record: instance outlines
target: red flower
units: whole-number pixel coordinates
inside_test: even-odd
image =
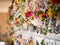
[[[59,3],[59,0],[50,0],[50,1],[52,4]]]
[[[28,10],[25,14],[28,19],[31,15],[31,11],[28,12]]]

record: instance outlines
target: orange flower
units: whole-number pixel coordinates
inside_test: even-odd
[[[40,14],[39,17],[44,17],[45,15],[44,14]]]
[[[27,44],[29,45],[33,45],[33,43],[31,42],[29,43]]]

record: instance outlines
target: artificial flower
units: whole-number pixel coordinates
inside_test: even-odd
[[[59,3],[59,0],[50,0],[50,3],[53,4]]]
[[[46,18],[47,18],[45,14],[40,14],[39,17],[40,20],[46,20]]]
[[[33,45],[33,43],[31,42],[29,43],[27,44],[29,45]]]
[[[54,12],[52,8],[49,8],[48,11],[49,18],[52,19],[54,15],[53,16],[53,12]]]
[[[17,22],[21,23],[21,19],[19,18],[18,17]]]
[[[38,16],[44,12],[39,10],[37,13],[37,17]]]
[[[20,4],[22,1],[23,0],[15,0],[17,4]]]
[[[17,21],[16,19],[13,23],[13,25],[17,25]]]
[[[27,18],[31,17],[31,11],[27,11],[25,14]]]

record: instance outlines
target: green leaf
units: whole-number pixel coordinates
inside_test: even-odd
[[[38,41],[36,39],[36,44],[39,45]]]
[[[47,35],[47,30],[44,30],[43,33],[45,35]]]
[[[14,32],[12,32],[11,31],[10,36],[14,34]]]
[[[39,10],[37,13],[37,16],[40,16],[38,15],[43,13],[44,12]]]
[[[25,2],[25,0],[21,0],[24,2]]]
[[[40,44],[43,45],[44,45],[44,39],[43,39]]]

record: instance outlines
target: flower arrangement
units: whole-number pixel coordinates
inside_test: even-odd
[[[41,5],[37,2],[34,3],[34,1],[32,2],[31,0],[27,0],[27,2],[25,2],[25,0],[15,0],[15,3],[17,3],[17,5],[19,5],[19,6],[17,6],[16,13],[20,9],[20,12],[17,13],[22,14],[16,18],[15,18],[15,20],[13,19],[14,15],[10,16],[10,20],[13,20],[11,22],[13,22],[13,24],[10,25],[10,28],[14,27],[12,25],[19,27],[21,26],[23,28],[22,26],[23,24],[24,28],[27,27],[27,25],[30,25],[33,28],[32,26],[33,26],[33,24],[34,24],[35,27],[35,23],[38,28],[40,25],[39,25],[40,23],[39,21],[41,21],[41,24],[43,23],[43,26],[42,27],[43,28],[43,32],[42,32],[44,35],[47,35],[47,31],[48,29],[47,28],[50,28],[48,27],[46,28],[46,20],[49,20],[50,21],[50,20],[53,20],[54,17],[57,16],[58,12],[60,10],[58,6],[55,6],[55,3],[59,3],[58,0],[49,0],[51,4],[51,5],[48,6],[47,9],[49,10],[47,11],[48,16],[45,14],[45,12],[44,12],[46,10],[42,11],[39,9],[42,8],[45,9],[45,5],[43,3],[45,2],[42,3],[41,1],[42,4],[41,7],[39,7]],[[31,42],[28,43],[28,45],[33,45],[33,43]],[[13,5],[12,5],[10,10],[12,10],[13,9]],[[35,3],[37,3],[36,6],[35,5],[33,5],[33,3],[35,4]],[[13,32],[11,33],[12,36],[14,34]],[[13,37],[11,37],[14,38],[14,40],[16,40],[16,38]],[[41,43],[43,45],[44,40]],[[37,43],[37,45],[39,45],[38,42],[36,42]],[[33,10],[33,6],[35,9]],[[22,2],[25,2],[24,4]],[[51,21],[51,24],[53,21]],[[47,27],[49,24],[47,24]],[[22,30],[25,30],[25,29],[22,29]],[[14,10],[11,12],[12,13]],[[20,17],[22,16],[23,18]],[[36,19],[35,21],[34,19]],[[36,21],[37,19],[38,21]],[[33,22],[33,24],[31,22]],[[47,29],[45,30],[45,28]],[[18,7],[21,6],[21,7]],[[34,14],[31,14],[34,13]],[[18,14],[17,14],[16,17]],[[46,19],[49,18],[49,19]],[[47,22],[50,23],[50,22]],[[22,4],[20,5],[20,4]],[[23,19],[23,18],[25,18]],[[36,22],[38,22],[36,23]],[[44,26],[44,28],[43,27]],[[31,30],[30,28],[29,28]],[[37,0],[36,0],[37,1]],[[28,4],[27,3],[28,3]],[[54,5],[53,4],[54,4]],[[25,6],[25,7],[24,7]],[[24,7],[24,8],[23,8]],[[39,23],[39,24],[38,23]],[[22,25],[21,25],[22,24]],[[39,26],[38,26],[39,25]]]

